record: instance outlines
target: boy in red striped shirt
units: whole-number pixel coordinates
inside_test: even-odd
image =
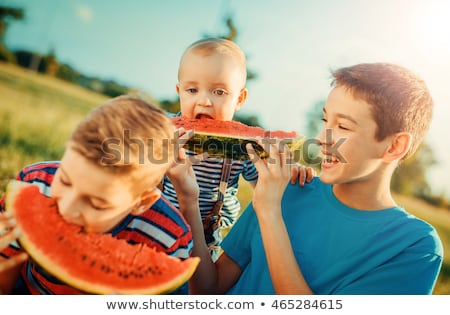
[[[126,240],[131,243],[142,243],[173,256],[183,259],[189,258],[193,246],[191,231],[179,211],[175,208],[162,196],[156,186],[174,161],[173,139],[175,130],[173,124],[163,111],[140,100],[131,97],[121,96],[107,102],[91,112],[77,127],[67,143],[66,149],[61,161],[37,163],[26,167],[17,175],[17,180],[33,183],[40,187],[40,192],[55,199],[60,213],[67,221],[83,226],[85,230],[100,233],[109,233],[118,238]],[[0,292],[6,294],[84,294],[77,289],[63,283],[47,273],[39,266],[32,262],[15,241],[20,234],[15,225],[14,218],[4,212],[4,196],[0,203]],[[188,293],[188,286],[185,284],[173,293]],[[142,158],[143,148],[147,158]]]

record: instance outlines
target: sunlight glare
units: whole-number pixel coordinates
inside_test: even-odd
[[[435,0],[433,1],[427,1],[425,5],[418,10],[417,15],[418,19],[417,23],[418,29],[418,40],[420,41],[420,45],[424,52],[433,56],[442,56],[450,54],[450,1],[442,0]]]

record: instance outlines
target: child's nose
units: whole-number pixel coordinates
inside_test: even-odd
[[[57,200],[59,213],[67,220],[71,221],[76,218],[80,217],[81,213],[79,210],[81,205],[78,198],[75,196],[71,194],[65,194],[65,195]]]
[[[334,142],[332,129],[327,128],[323,127],[317,137],[318,144],[321,145],[332,145]]]
[[[204,106],[212,106],[212,102],[210,96],[209,97],[208,93],[202,93],[198,95],[197,104],[197,105]]]

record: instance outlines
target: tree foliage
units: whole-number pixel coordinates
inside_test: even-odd
[[[407,159],[399,165],[395,172],[391,182],[391,186],[392,190],[401,194],[412,195],[417,197],[430,196],[431,190],[426,177],[427,172],[431,167],[437,163],[432,148],[427,143],[423,143],[419,149],[415,153],[415,154]]]
[[[30,51],[22,50],[11,52],[4,44],[4,39],[7,28],[8,22],[11,19],[21,20],[25,17],[23,9],[0,6],[0,60],[17,64],[22,67],[34,70],[34,71],[59,78],[66,81],[82,86],[90,90],[113,97],[128,93],[131,89],[124,85],[120,84],[113,80],[106,80],[95,77],[89,77],[82,74],[71,66],[67,64],[62,63],[58,60],[54,49],[50,49],[49,53],[45,55]]]
[[[18,20],[22,20],[24,17],[24,13],[23,9],[8,7],[4,6],[0,6],[0,60],[5,61],[11,63],[17,63],[14,54],[9,50],[7,48],[4,42],[5,36],[7,30],[8,24],[11,19]]]
[[[20,20],[24,19],[24,13],[23,9],[19,8],[8,7],[4,6],[0,6],[0,42],[4,44],[4,38],[8,26],[8,22],[12,19],[16,20]]]
[[[262,126],[257,115],[251,114],[242,114],[236,113],[234,116],[234,120],[238,121],[245,124],[249,126],[262,127]]]
[[[205,34],[204,37],[205,38],[211,37],[215,37],[227,39],[236,42],[238,37],[239,33],[232,16],[231,15],[227,15],[224,19],[225,24],[227,28],[227,32],[225,34],[219,35],[215,35]],[[247,81],[253,80],[257,78],[257,73],[251,69],[247,68]]]

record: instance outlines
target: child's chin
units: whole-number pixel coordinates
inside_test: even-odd
[[[328,184],[332,184],[336,183],[336,180],[332,178],[332,177],[328,175],[330,174],[325,174],[327,173],[322,172],[319,177],[320,177],[320,179],[323,183]]]

